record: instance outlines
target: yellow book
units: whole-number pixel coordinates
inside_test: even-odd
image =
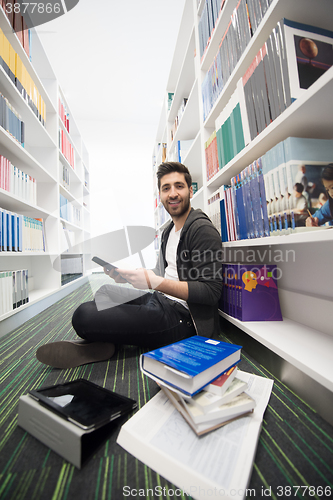
[[[9,50],[10,45],[9,42],[5,35],[3,33],[3,63],[5,72],[9,77],[9,73],[10,55],[9,57],[10,49]]]
[[[0,63],[2,67],[3,58],[4,44],[4,43],[3,39],[4,35],[2,30],[0,27]]]
[[[13,48],[11,44],[9,44],[9,76],[13,83],[15,84],[15,78],[16,60],[16,52],[14,48]]]
[[[16,54],[15,63],[15,70],[16,86],[21,95],[24,97],[23,84],[23,64],[21,59],[17,52]]]

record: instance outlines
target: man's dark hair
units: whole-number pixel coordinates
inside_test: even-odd
[[[190,173],[187,167],[181,163],[177,162],[165,162],[160,164],[157,170],[158,189],[160,190],[161,182],[161,178],[164,176],[173,172],[176,172],[184,174],[186,182],[189,188],[191,187],[192,183],[192,178]]]
[[[294,188],[297,192],[301,194],[302,192],[303,194],[304,189],[304,185],[301,183],[296,183],[294,186]]]

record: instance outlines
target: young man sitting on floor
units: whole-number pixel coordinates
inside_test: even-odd
[[[161,163],[157,171],[158,187],[161,201],[172,220],[163,232],[157,265],[154,270],[140,269],[133,270],[117,269],[118,274],[113,271],[103,270],[117,283],[129,282],[133,287],[114,284],[104,285],[96,292],[94,300],[80,305],[73,314],[72,323],[75,330],[82,340],[64,341],[46,344],[39,348],[36,353],[38,360],[45,364],[60,368],[70,368],[84,364],[108,359],[113,355],[115,348],[114,344],[124,344],[152,348],[172,343],[197,334],[211,338],[218,330],[219,321],[218,312],[218,303],[222,289],[222,245],[220,235],[208,217],[199,209],[194,211],[189,200],[193,197],[192,179],[187,167],[177,162]]]

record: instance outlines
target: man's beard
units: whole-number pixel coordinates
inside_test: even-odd
[[[190,205],[190,193],[187,198],[188,199],[182,199],[183,202],[184,200],[184,204],[182,210],[178,213],[171,213],[173,212],[168,209],[168,203],[164,204],[163,203],[164,207],[169,214],[174,217],[180,217],[186,213],[189,209]]]

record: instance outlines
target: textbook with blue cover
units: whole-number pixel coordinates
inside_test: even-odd
[[[141,355],[140,364],[142,371],[148,375],[152,375],[158,379],[178,389],[191,396],[196,393],[219,376],[223,372],[240,361],[241,346],[227,343],[213,339],[200,336],[194,336],[183,340],[154,350]]]

